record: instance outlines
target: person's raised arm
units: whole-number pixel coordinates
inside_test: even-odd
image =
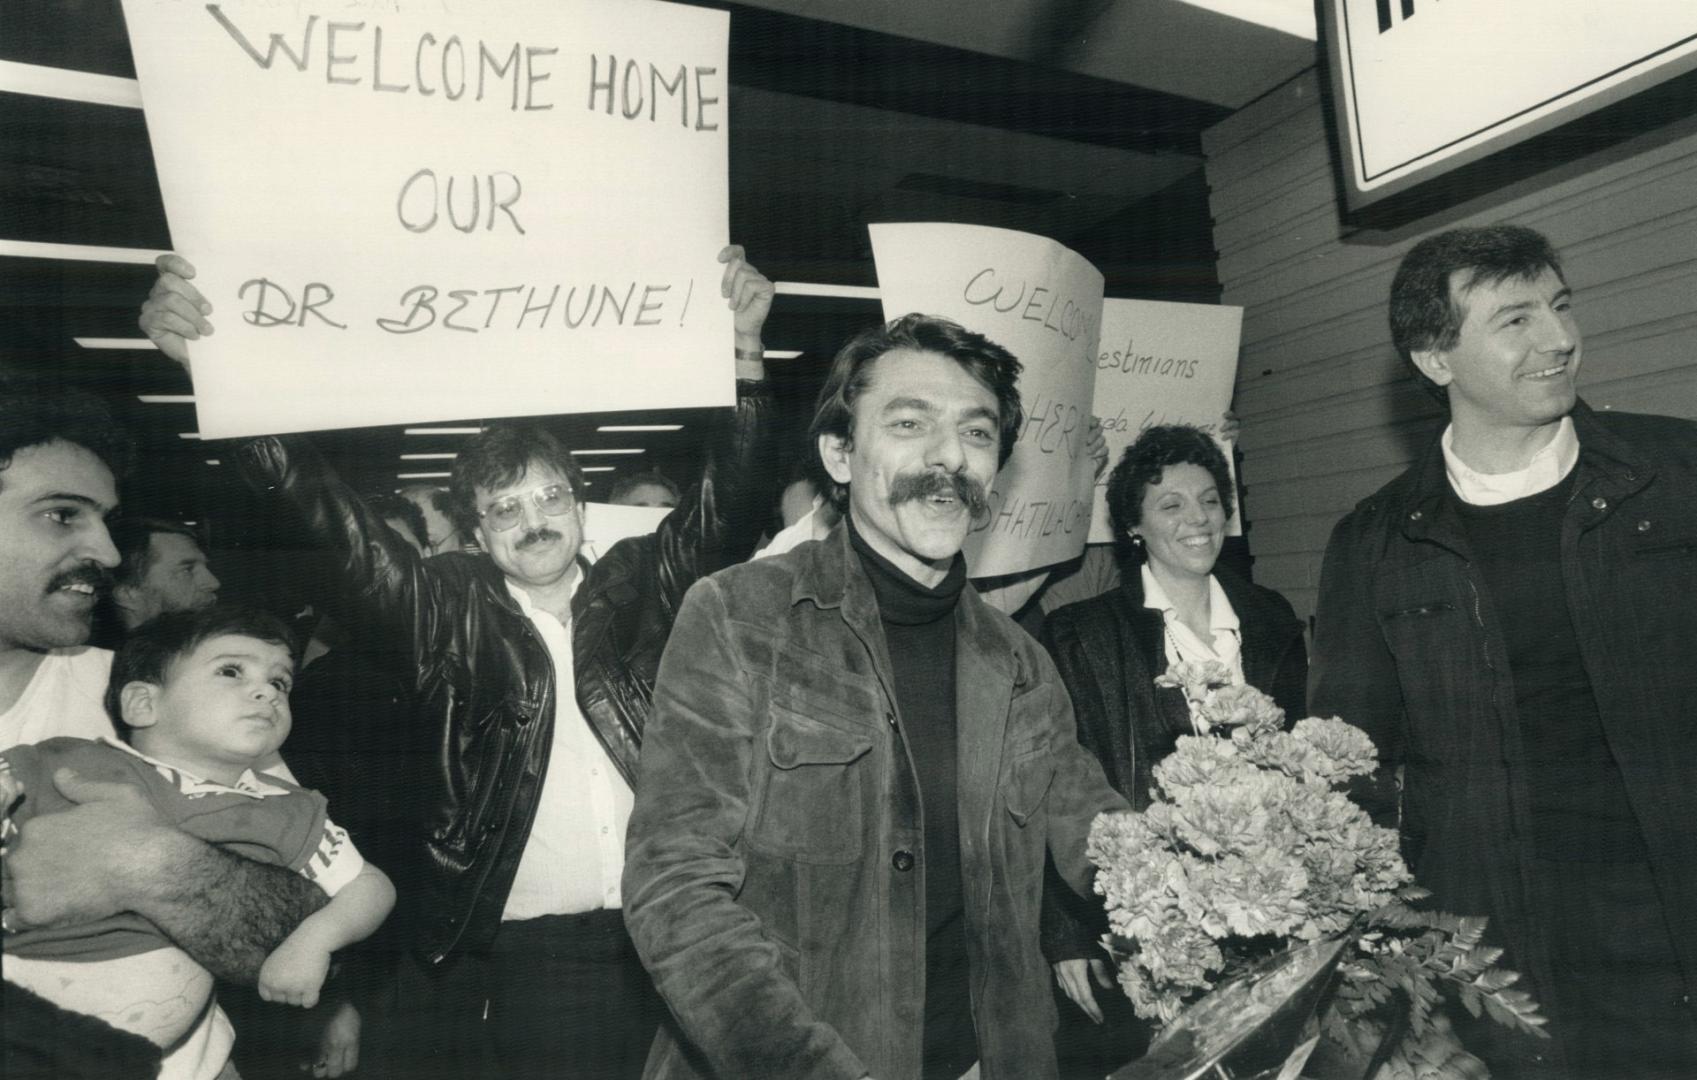
[[[219,979],[253,985],[266,956],[327,899],[321,888],[286,868],[257,863],[215,848],[163,822],[144,794],[131,785],[86,780],[63,768],[52,777],[61,794],[80,806],[27,820],[6,850],[5,921],[11,930],[86,922],[128,910],[150,919],[164,935]]]
[[[679,504],[657,529],[661,600],[667,612],[676,611],[689,587],[707,574],[744,560],[752,553],[765,524],[776,471],[772,458],[775,405],[765,381],[762,332],[774,295],[774,284],[748,262],[740,245],[730,245],[717,255],[724,267],[720,293],[734,312],[737,402],[733,416],[715,416],[706,439],[708,459],[699,475],[684,490]]]
[[[661,664],[653,712],[646,726],[636,800],[629,826],[623,884],[626,922],[641,958],[690,1042],[721,1077],[796,1076],[858,1080],[868,1072],[834,1028],[815,1017],[795,982],[783,970],[778,947],[764,929],[759,916],[736,900],[747,869],[739,844],[747,823],[753,755],[764,748],[746,673],[750,664],[722,633],[728,618],[717,579],[709,578],[690,591],[677,618]]]

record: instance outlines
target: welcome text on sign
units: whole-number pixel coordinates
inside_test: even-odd
[[[433,32],[419,33],[410,48],[392,45],[385,49],[383,26],[363,21],[326,21],[318,34],[319,15],[307,16],[295,42],[277,30],[269,33],[263,50],[216,4],[206,4],[207,12],[262,70],[286,71],[280,57],[301,74],[322,64],[327,84],[459,101],[470,95],[473,102],[502,100],[510,111],[544,111],[556,108],[546,84],[554,73],[547,68],[560,48],[512,42],[493,47],[480,39],[470,46],[456,34],[439,39]],[[681,65],[663,70],[648,62],[592,55],[585,108],[627,120],[670,121],[674,101],[681,127],[711,133],[720,127],[714,108],[721,103],[718,68]],[[364,74],[369,55],[369,83]]]

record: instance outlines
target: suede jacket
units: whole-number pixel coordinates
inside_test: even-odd
[[[1073,703],[1081,744],[1101,761],[1110,782],[1139,811],[1150,803],[1153,766],[1173,750],[1180,735],[1192,734],[1189,710],[1181,689],[1156,687],[1152,680],[1167,669],[1163,613],[1145,606],[1141,573],[1130,567],[1116,589],[1060,609],[1047,616],[1041,640],[1056,664]],[[1213,572],[1239,620],[1244,681],[1273,697],[1291,724],[1305,716],[1305,692],[1308,667],[1303,631],[1288,601],[1276,592],[1250,583],[1218,565]],[[1099,897],[1079,898],[1051,875],[1043,915],[1043,948],[1050,961],[1103,957],[1099,942],[1108,925]]]
[[[1360,726],[1376,741],[1385,774],[1374,809],[1382,824],[1399,824],[1408,865],[1442,910],[1490,917],[1490,934],[1507,948],[1502,963],[1525,976],[1521,985],[1537,997],[1544,993],[1562,943],[1547,940],[1528,908],[1534,855],[1520,723],[1502,628],[1471,557],[1436,440],[1421,460],[1342,519],[1333,532],[1322,571],[1310,699],[1313,709]],[[1640,826],[1686,985],[1697,985],[1697,716],[1697,603],[1697,424],[1665,417],[1594,412],[1580,402],[1572,414],[1581,450],[1562,529],[1560,549],[1567,604],[1606,735]],[[1511,1037],[1486,1024],[1493,1045],[1469,1045],[1507,1076],[1566,1076],[1554,1041]]]
[[[243,443],[238,456],[251,483],[279,494],[303,519],[310,533],[340,558],[343,595],[337,599],[356,625],[383,636],[411,660],[417,723],[429,728],[416,824],[396,886],[413,948],[435,962],[457,949],[483,947],[495,936],[536,812],[551,743],[557,680],[545,646],[506,588],[504,576],[485,555],[454,552],[423,560],[382,522],[303,439],[266,438]],[[579,708],[621,774],[632,784],[661,649],[684,591],[707,572],[748,558],[764,521],[771,399],[763,383],[739,382],[738,408],[716,418],[708,440],[713,453],[700,479],[653,533],[620,541],[586,572],[573,601],[574,688]]]
[[[663,1029],[648,1063],[647,1077],[918,1080],[925,987],[926,867],[919,799],[873,589],[841,526],[826,540],[716,574],[690,591],[665,652],[643,753],[623,880],[627,925],[677,1024]],[[955,610],[960,846],[972,1003],[985,1080],[1038,1080],[1056,1075],[1049,969],[1037,945],[1046,854],[1076,890],[1089,889],[1086,834],[1097,812],[1126,808],[1076,738],[1070,705],[1051,661],[1036,643],[967,588]]]

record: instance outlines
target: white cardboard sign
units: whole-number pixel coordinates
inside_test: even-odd
[[[1089,538],[1092,543],[1113,541],[1105,497],[1109,475],[1127,447],[1146,429],[1159,424],[1190,423],[1214,435],[1231,401],[1236,376],[1243,310],[1239,306],[1187,304],[1110,298],[1104,301],[1094,386],[1095,414],[1102,422],[1111,465],[1098,480]],[[1227,527],[1231,535],[1241,534],[1239,518],[1235,512]],[[1227,460],[1231,462],[1231,446],[1222,442]]]
[[[1004,346],[1024,365],[1019,385],[1026,421],[1011,458],[995,479],[989,521],[970,535],[964,552],[973,577],[1000,576],[1064,561],[1081,553],[1089,530],[1092,462],[1086,451],[1104,276],[1078,254],[1047,238],[983,226],[926,223],[870,225],[885,318],[918,312],[948,317]]]
[[[644,535],[655,531],[663,519],[671,512],[671,508],[621,505],[587,501],[584,505],[584,534],[582,542],[584,553],[592,562],[596,561],[618,542],[629,537]]]
[[[209,437],[419,421],[733,403],[732,317],[718,295],[718,252],[727,238],[727,13],[648,0],[612,4],[578,0],[223,0],[125,0],[124,7],[174,246],[198,267],[197,285],[214,305],[215,335],[192,344],[200,430]]]

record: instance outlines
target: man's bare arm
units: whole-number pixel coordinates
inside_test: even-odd
[[[15,929],[86,922],[129,909],[149,919],[172,941],[218,978],[253,984],[265,958],[302,920],[329,900],[320,888],[286,868],[261,864],[224,852],[164,823],[141,791],[129,785],[84,780],[63,768],[53,778],[60,792],[79,806],[26,821],[6,851],[5,900],[7,924]]]
[[[247,985],[255,984],[263,961],[303,920],[329,902],[321,888],[285,867],[262,864],[229,853],[173,830],[159,840],[174,849],[136,884],[134,909],[156,924],[167,937],[218,978]]]

